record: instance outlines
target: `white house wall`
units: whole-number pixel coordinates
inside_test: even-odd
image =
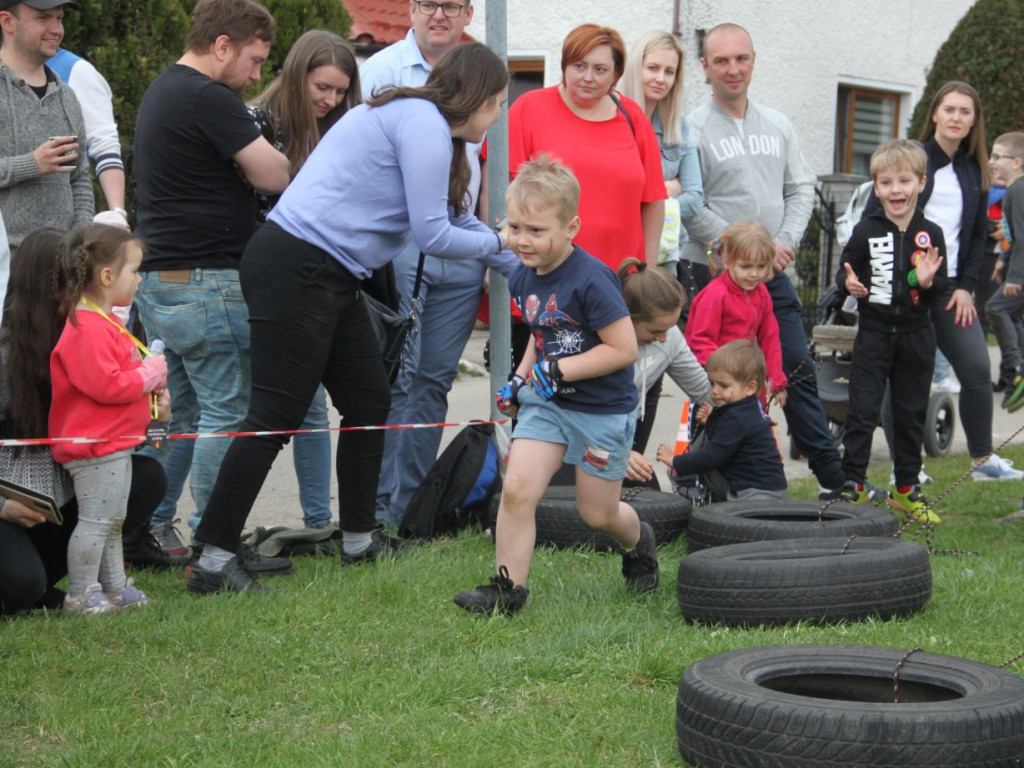
[[[757,57],[750,97],[785,112],[794,122],[806,156],[818,174],[832,173],[837,85],[858,85],[903,93],[900,130],[902,136],[924,86],[927,72],[937,50],[975,0],[862,0],[858,2],[819,0],[681,0],[681,41],[687,57],[684,98],[687,113],[704,99],[709,92],[699,65],[696,29],[708,29],[726,20],[741,24],[751,32]],[[566,33],[580,23],[595,22],[616,28],[624,37],[627,48],[648,29],[672,30],[673,0],[506,0],[509,20],[508,55],[544,56],[546,85],[559,80],[561,43]],[[476,16],[469,31],[483,40],[487,0],[475,0]]]

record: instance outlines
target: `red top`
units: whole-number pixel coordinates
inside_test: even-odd
[[[80,309],[76,312],[79,328],[67,321],[60,338],[51,355],[52,403],[49,418],[49,437],[93,437],[143,435],[150,421],[149,399],[145,393],[142,374],[137,370],[142,364],[141,357],[132,341],[99,313]],[[52,448],[53,459],[60,463],[100,457],[136,447],[142,440],[121,440],[101,443],[55,444]],[[120,325],[113,315],[109,318]]]
[[[721,346],[736,339],[744,339],[757,342],[766,360],[769,391],[785,388],[787,380],[783,370],[778,325],[774,315],[772,299],[764,284],[759,284],[752,292],[745,291],[733,281],[728,271],[724,271],[694,298],[691,305],[685,335],[690,348],[701,364],[705,366],[710,355]]]
[[[546,154],[558,159],[574,172],[581,186],[579,210],[582,226],[574,242],[615,270],[625,258],[633,257],[645,262],[640,203],[667,199],[659,146],[651,124],[638,104],[627,97],[618,97],[632,120],[633,130],[619,109],[613,119],[595,122],[578,117],[564,102],[556,85],[522,94],[509,109],[509,165],[511,178],[524,161]]]

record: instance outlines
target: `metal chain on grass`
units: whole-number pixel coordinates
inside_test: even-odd
[[[1023,658],[1024,658],[1024,650],[999,666],[999,668],[1005,668],[1010,665]]]
[[[897,663],[893,673],[893,679],[894,689],[893,693],[894,697],[893,704],[899,704],[899,674],[901,669],[912,654],[924,650],[921,648],[913,648],[905,653]]]

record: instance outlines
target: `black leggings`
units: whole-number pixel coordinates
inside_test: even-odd
[[[27,529],[14,523],[0,520],[0,614],[10,614],[36,607],[48,588],[52,587],[67,574],[67,549],[68,541],[78,521],[77,501],[73,498],[61,508],[63,524],[42,523]],[[166,477],[160,461],[137,453],[132,455],[132,479],[127,506],[127,513],[123,528],[123,536],[127,537],[143,525],[147,525],[153,512],[166,492]]]
[[[250,315],[252,374],[252,387],[249,411],[240,431],[293,430],[300,427],[318,385],[323,382],[346,427],[384,425],[390,408],[390,387],[381,358],[380,347],[363,303],[357,298],[361,282],[328,254],[271,224],[262,225],[246,247],[240,266],[240,280]],[[235,553],[244,524],[275,459],[290,437],[285,435],[234,438],[221,465],[218,477],[195,538]],[[342,432],[338,439],[337,466],[341,529],[353,532],[369,532],[375,527],[375,500],[384,440],[383,430]]]

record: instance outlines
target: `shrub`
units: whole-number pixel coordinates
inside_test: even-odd
[[[1024,128],[1024,101],[1019,97],[1024,90],[1024,70],[1021,66],[1020,40],[1024,38],[1024,4],[1017,0],[978,0],[960,21],[938,52],[928,76],[924,92],[914,111],[909,133],[914,139],[920,135],[933,96],[942,85],[951,80],[967,81],[978,90],[984,107],[987,139],[990,143],[999,134]]]

